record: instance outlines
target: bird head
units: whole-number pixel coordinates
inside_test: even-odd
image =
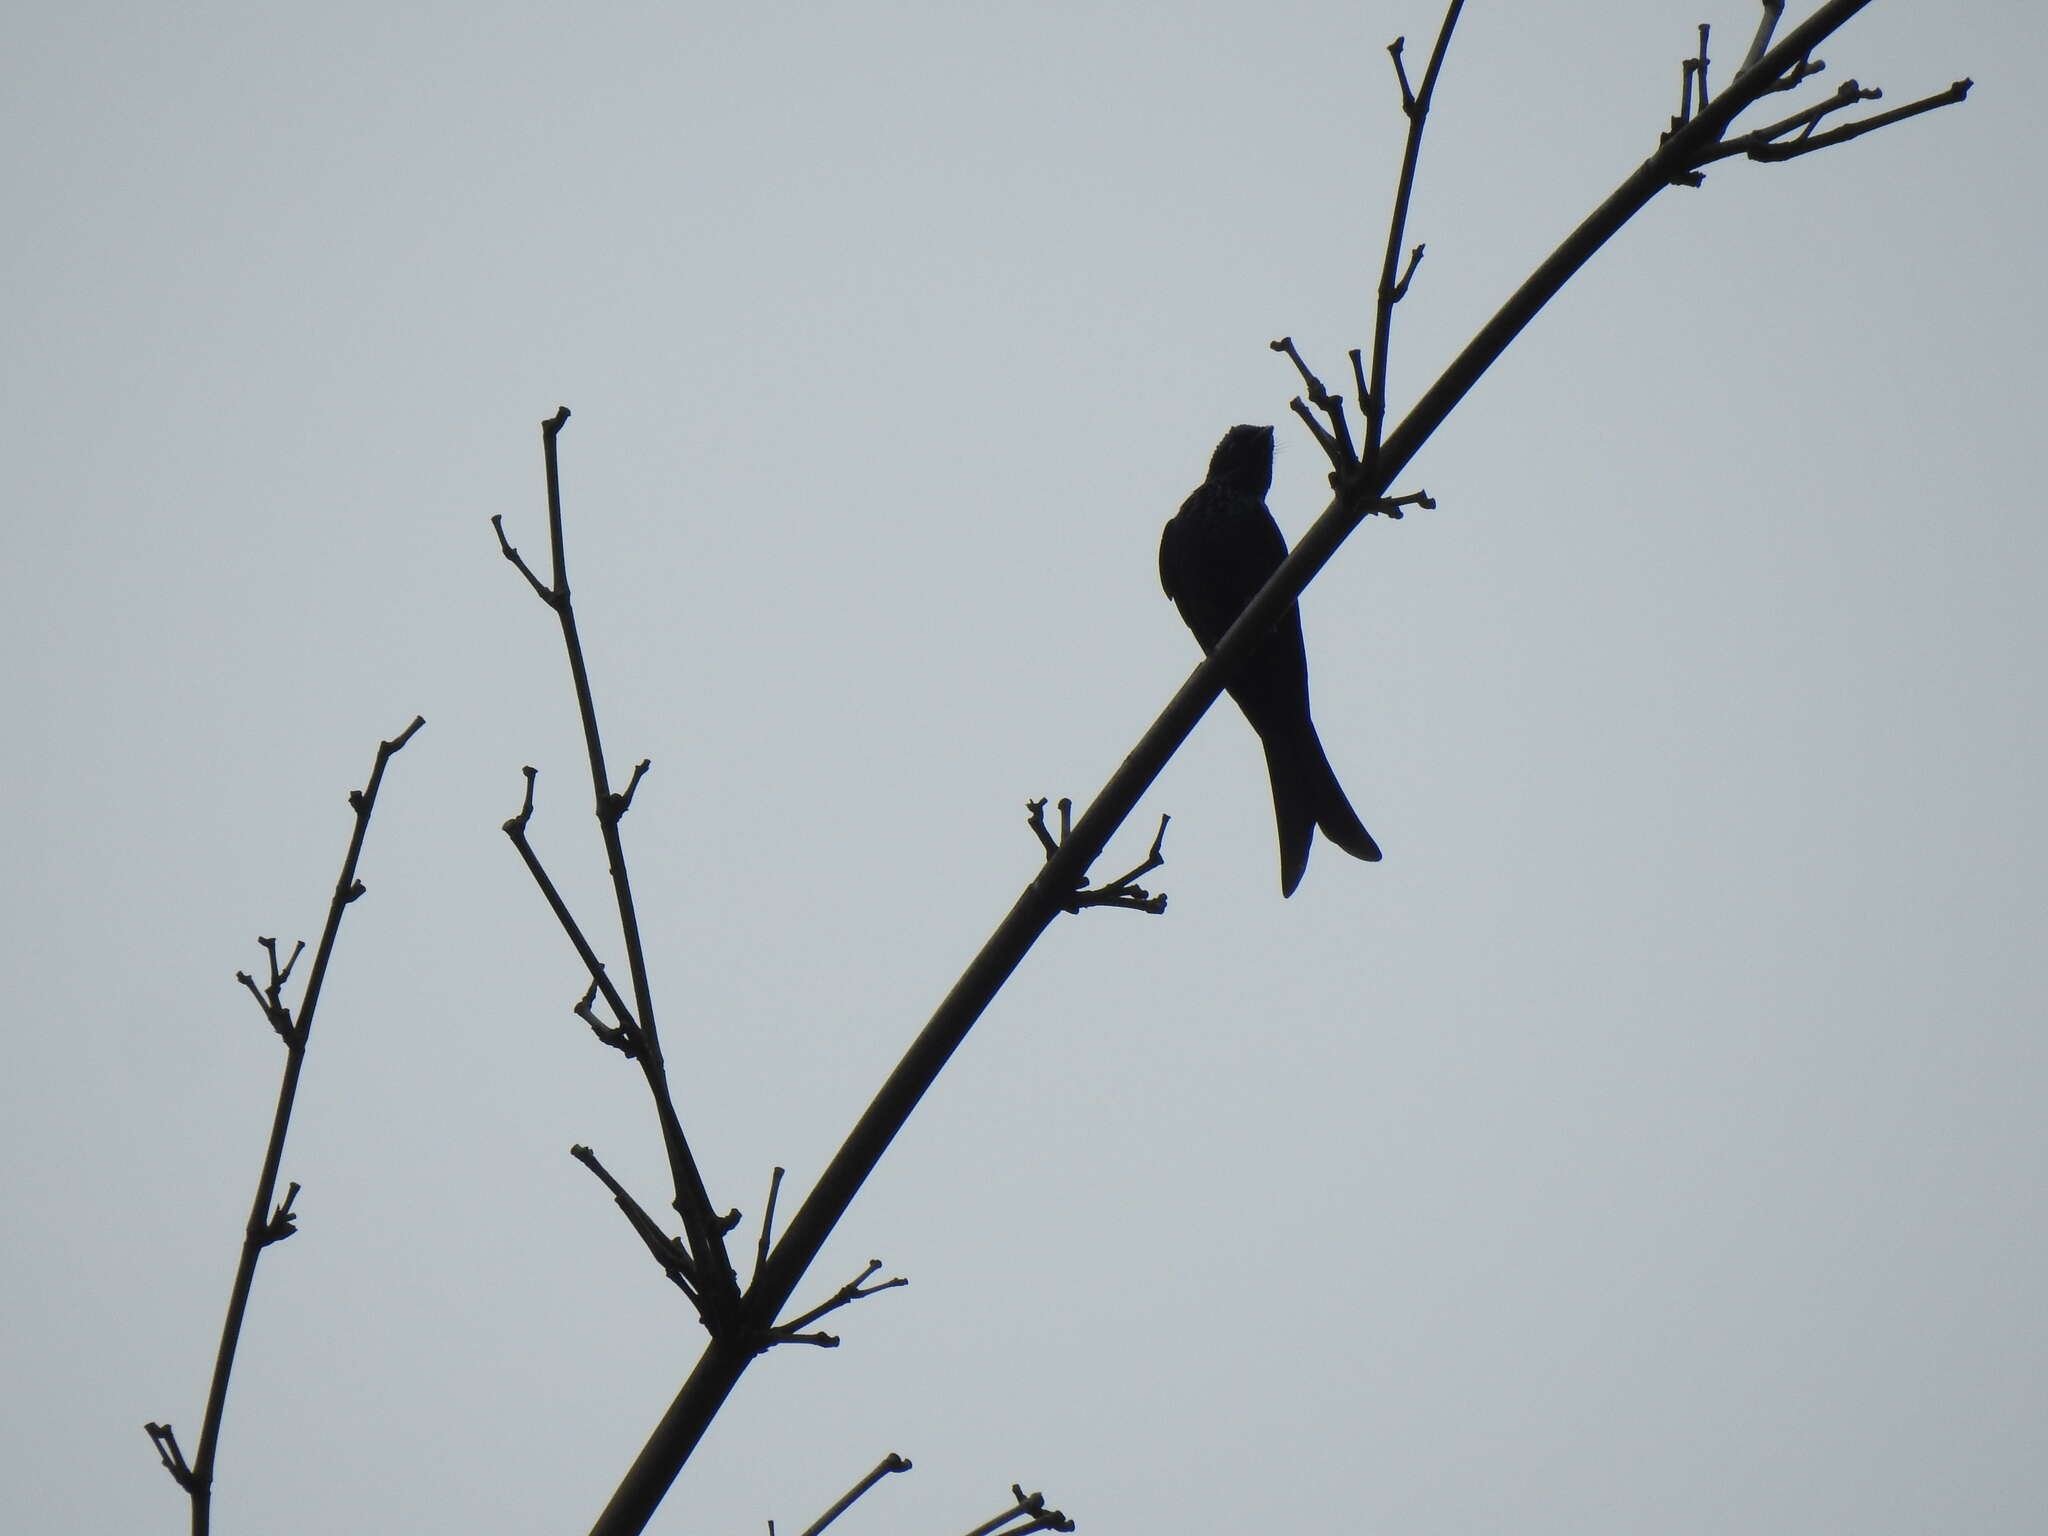
[[[1263,498],[1270,487],[1274,446],[1273,426],[1237,425],[1228,430],[1213,453],[1207,475],[1208,483]]]

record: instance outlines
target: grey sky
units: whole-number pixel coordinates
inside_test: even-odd
[[[1331,378],[1361,340],[1400,123],[1382,46],[1432,33],[1435,5],[1304,4],[541,8],[65,7],[13,19],[0,104],[2,399],[12,554],[7,989],[16,1016],[0,1096],[11,1279],[0,1343],[0,1462],[22,1531],[179,1530],[185,1514],[139,1426],[166,1417],[193,1437],[281,1053],[233,977],[259,933],[313,938],[376,740],[429,721],[392,769],[320,1020],[290,1152],[303,1232],[264,1261],[221,1456],[219,1531],[583,1530],[696,1354],[695,1326],[566,1147],[584,1141],[652,1201],[660,1149],[635,1079],[568,1014],[581,981],[498,828],[539,766],[538,844],[594,925],[601,871],[554,629],[491,542],[493,512],[536,560],[544,546],[537,423],[560,403],[574,575],[614,762],[655,759],[628,827],[681,1099],[717,1201],[756,1216],[772,1163],[802,1187],[1032,869],[1026,797],[1092,794],[1196,659],[1152,568],[1158,530],[1233,421],[1281,423],[1275,514],[1297,536],[1323,495],[1271,338],[1290,332]],[[1413,467],[1440,509],[1360,531],[1304,604],[1319,725],[1385,864],[1318,849],[1300,894],[1282,903],[1256,741],[1228,709],[1205,720],[1104,864],[1125,868],[1170,810],[1164,921],[1104,912],[1056,926],[915,1118],[805,1288],[820,1298],[874,1255],[913,1283],[842,1316],[837,1353],[781,1351],[747,1379],[655,1528],[795,1531],[888,1449],[915,1460],[845,1531],[960,1531],[1033,1487],[1095,1531],[2024,1532],[2048,1505],[2042,754],[2039,438],[2042,15],[2018,0],[1879,0],[1824,55],[1897,103],[1974,76],[1969,103],[1780,167],[1732,162],[1652,205],[1530,330]],[[1430,250],[1398,325],[1396,409],[1656,139],[1703,18],[1724,75],[1755,20],[1747,0],[1472,5],[1441,89],[1411,231]]]

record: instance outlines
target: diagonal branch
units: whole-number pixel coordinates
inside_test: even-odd
[[[269,1021],[285,1042],[288,1055],[224,1321],[196,1453],[187,1464],[169,1423],[144,1426],[165,1466],[189,1495],[193,1536],[204,1536],[210,1528],[210,1500],[227,1393],[258,1261],[263,1249],[289,1236],[296,1227],[292,1206],[300,1187],[293,1183],[283,1203],[273,1206],[280,1167],[315,1014],[345,909],[365,892],[356,871],[387,763],[425,723],[418,716],[395,738],[380,742],[367,786],[348,795],[355,823],[295,1020],[280,994],[303,945],[280,968],[274,938],[258,940],[269,956],[270,983],[260,992],[245,972],[237,978],[256,995]]]
[[[617,1022],[612,1035],[606,1035],[598,1022],[584,1015],[601,1037],[631,1056],[638,1056],[640,1034],[631,1011],[537,855],[528,838],[527,829],[533,813],[537,771],[529,765],[523,769],[526,788],[521,810],[502,825],[588,972],[593,991],[602,993]]]
[[[1433,95],[1463,0],[1450,0],[1420,90],[1411,92],[1400,65],[1401,41],[1390,47],[1400,79],[1408,127],[1376,296],[1374,329],[1369,377],[1362,381],[1360,406],[1365,415],[1365,464],[1374,465],[1380,453],[1386,412],[1386,386],[1393,308],[1404,295],[1424,249],[1419,245],[1413,250],[1406,272],[1397,276],[1423,134]]]
[[[1955,82],[1945,90],[1868,118],[1845,124],[1824,133],[1809,133],[1790,143],[1767,143],[1746,150],[1749,158],[1763,162],[1781,161],[1854,139],[1880,128],[1946,105],[1964,101],[1975,82],[1966,78]],[[1879,93],[1872,92],[1858,99],[1869,99]]]
[[[1017,1483],[1010,1489],[1015,1502],[1012,1507],[994,1518],[971,1529],[965,1536],[1021,1536],[1040,1530],[1069,1532],[1075,1529],[1075,1523],[1060,1510],[1046,1508],[1044,1494],[1037,1492],[1026,1494]]]
[[[844,1285],[824,1302],[769,1331],[762,1347],[799,1342],[830,1348],[837,1347],[840,1341],[835,1335],[802,1332],[808,1325],[836,1310],[885,1290],[905,1286],[910,1282],[904,1278],[896,1276],[872,1286],[863,1283],[883,1266],[881,1260],[870,1260],[859,1275]]]
[[[912,1462],[892,1451],[831,1507],[802,1532],[800,1536],[818,1536],[842,1514],[886,1476],[911,1470]]]
[[[1033,877],[905,1052],[798,1209],[744,1297],[745,1316],[756,1331],[771,1324],[901,1127],[1000,988],[1086,880],[1088,869],[1202,716],[1222,693],[1224,682],[1364,518],[1384,505],[1385,493],[1457,405],[1535,316],[1616,232],[1660,193],[1695,171],[1741,111],[1806,72],[1808,55],[1871,0],[1828,0],[1663,141],[1518,288],[1417,401],[1356,475],[1341,479],[1332,501],[1209,655],[1196,667]],[[742,1340],[714,1337],[592,1528],[592,1536],[620,1536],[641,1531],[752,1357]]]
[[[694,1265],[692,1257],[681,1242],[665,1233],[626,1189],[602,1164],[589,1146],[575,1145],[570,1150],[573,1157],[584,1164],[612,1195],[617,1205],[666,1276],[702,1309],[702,1303],[694,1281]]]

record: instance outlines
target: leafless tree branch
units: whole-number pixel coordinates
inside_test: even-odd
[[[280,967],[274,938],[258,938],[269,960],[269,983],[260,990],[246,972],[235,978],[252,992],[287,1048],[286,1062],[219,1343],[196,1455],[187,1463],[169,1422],[144,1425],[162,1461],[189,1497],[192,1536],[205,1536],[210,1528],[211,1496],[227,1393],[260,1253],[296,1231],[293,1205],[301,1186],[292,1182],[282,1203],[272,1204],[314,1018],[345,910],[365,892],[356,871],[388,761],[424,726],[424,718],[416,717],[396,738],[380,742],[366,787],[348,793],[355,823],[295,1019],[281,994],[304,944],[295,946],[292,956]]]
[[[1523,283],[1391,430],[1383,432],[1391,310],[1406,285],[1397,270],[1422,121],[1459,6],[1448,7],[1436,55],[1419,91],[1411,88],[1396,54],[1397,72],[1411,126],[1379,286],[1370,377],[1355,361],[1367,421],[1366,450],[1356,466],[1339,466],[1333,500],[1217,646],[1186,680],[1077,821],[1055,841],[1043,827],[1043,801],[1033,809],[1046,860],[906,1051],[774,1244],[746,1292],[742,1308],[755,1338],[766,1332],[896,1134],[998,990],[1058,915],[1071,910],[1092,866],[1164,765],[1223,689],[1224,681],[1368,514],[1427,501],[1421,494],[1389,499],[1388,488],[1487,369],[1552,297],[1640,210],[1670,185],[1695,183],[1738,115],[1766,95],[1789,88],[1813,72],[1810,54],[1870,0],[1829,0],[1773,47],[1763,47],[1717,98],[1707,94],[1704,66],[1696,70],[1687,120],[1666,134],[1659,146]],[[593,1536],[639,1533],[753,1356],[744,1338],[715,1335],[593,1528]]]
[[[531,812],[531,769],[526,807],[505,827],[600,990],[606,992],[620,1030],[631,1031],[632,1056],[642,1070],[660,1125],[674,1189],[672,1205],[680,1218],[692,1261],[692,1282],[707,1327],[737,1329],[741,1294],[723,1240],[736,1218],[716,1215],[675,1105],[654,1015],[649,971],[619,825],[649,764],[645,759],[635,767],[623,792],[612,789],[567,571],[557,440],[570,415],[566,406],[542,424],[551,560],[551,578],[543,583],[522,560],[503,532],[502,519],[493,519],[501,548],[559,620],[588,757],[596,814],[606,854],[633,994],[630,1010],[611,990],[603,970],[526,843],[523,830]]]

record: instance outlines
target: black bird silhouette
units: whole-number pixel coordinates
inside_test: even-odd
[[[1271,426],[1232,426],[1213,453],[1206,478],[1163,529],[1159,555],[1161,585],[1206,653],[1213,650],[1239,614],[1284,560],[1288,545],[1264,502],[1271,480],[1274,434]],[[1351,807],[1327,759],[1311,718],[1304,639],[1298,607],[1291,602],[1267,635],[1252,647],[1226,687],[1260,738],[1268,766],[1278,830],[1283,896],[1292,896],[1304,874],[1316,826],[1339,847],[1361,860],[1380,861],[1382,853]]]

